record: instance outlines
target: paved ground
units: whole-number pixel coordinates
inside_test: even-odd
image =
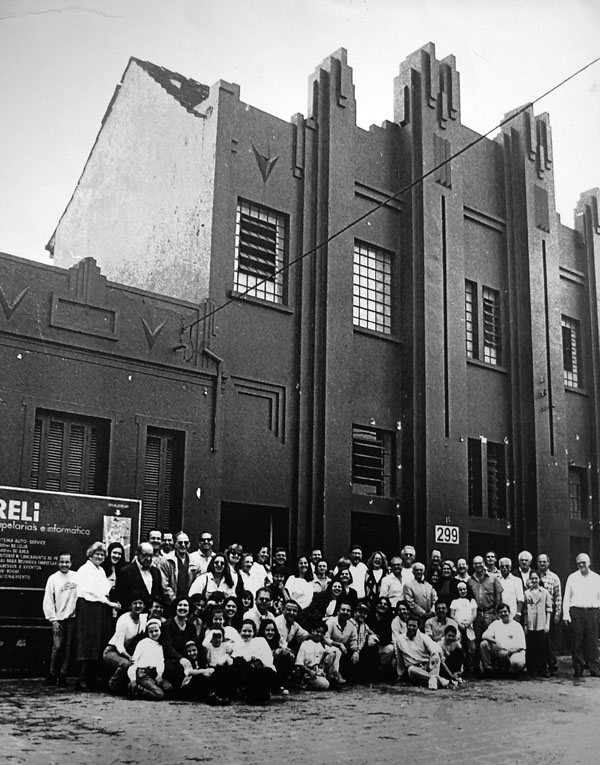
[[[0,761],[10,765],[135,765],[183,765],[201,762],[219,762],[225,765],[260,763],[310,764],[315,763],[427,763],[507,765],[511,763],[561,765],[600,763],[600,679],[573,680],[567,663],[561,663],[560,676],[549,680],[475,681],[455,691],[432,691],[394,686],[357,687],[323,694],[300,692],[274,699],[269,706],[251,707],[236,703],[224,709],[183,702],[156,703],[112,698],[102,694],[87,694],[45,688],[33,680],[0,681]]]

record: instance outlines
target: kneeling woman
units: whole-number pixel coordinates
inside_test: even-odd
[[[171,690],[170,685],[163,678],[165,665],[163,648],[159,641],[161,636],[161,620],[150,618],[147,623],[146,631],[148,636],[139,642],[134,652],[131,665],[128,670],[128,676],[130,681],[129,692],[130,698],[140,698],[146,700],[160,701],[165,699],[165,692]]]
[[[238,687],[243,698],[249,702],[257,702],[268,701],[272,692],[278,688],[278,682],[273,660],[273,655],[266,640],[261,637],[256,637],[256,628],[253,621],[245,620],[242,625],[240,633],[241,639],[234,647],[232,654]]]

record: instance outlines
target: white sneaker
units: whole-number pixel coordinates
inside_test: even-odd
[[[430,677],[428,683],[428,689],[432,690],[436,690],[438,687],[437,677]]]

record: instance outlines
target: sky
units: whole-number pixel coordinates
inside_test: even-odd
[[[0,0],[0,251],[46,262],[44,249],[76,185],[109,102],[131,55],[147,60],[209,85],[221,79],[241,85],[241,100],[283,119],[307,110],[309,76],[329,54],[344,46],[354,73],[359,125],[364,128],[393,118],[393,80],[403,59],[429,41],[435,43],[438,60],[454,53],[461,78],[462,123],[482,134],[498,124],[506,112],[533,100],[600,54],[600,0]],[[573,210],[581,192],[600,186],[600,66],[599,62],[534,106],[536,113],[549,112],[552,126],[557,208],[565,225],[573,226]]]

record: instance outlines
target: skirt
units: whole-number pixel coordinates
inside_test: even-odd
[[[112,636],[113,630],[112,609],[104,603],[88,601],[80,597],[77,601],[76,614],[76,661],[98,661],[102,659],[103,652]]]

